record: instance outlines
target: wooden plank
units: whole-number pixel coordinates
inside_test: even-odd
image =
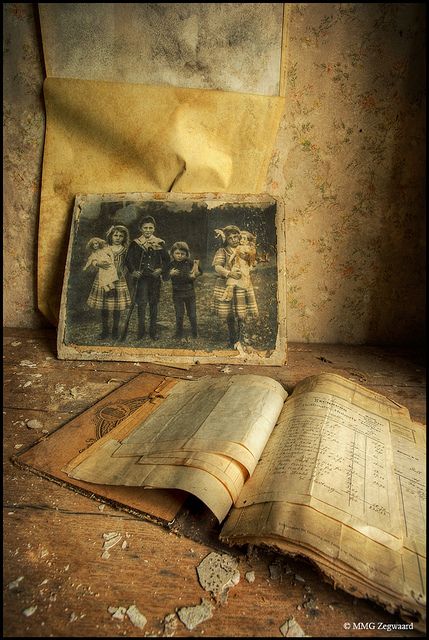
[[[13,391],[15,397],[20,397],[22,391],[18,384],[28,382],[34,376],[52,369],[58,372],[58,378],[53,385],[63,385],[67,391],[73,387],[67,382],[72,379],[78,382],[88,379],[92,385],[101,385],[93,390],[95,397],[102,397],[102,384],[115,384],[115,380],[125,382],[141,372],[187,379],[200,377],[204,375],[222,375],[226,373],[252,373],[270,376],[278,380],[290,393],[298,381],[305,377],[326,371],[337,373],[390,397],[394,400],[409,406],[412,418],[420,421],[425,419],[425,409],[422,403],[425,399],[425,364],[422,354],[407,348],[381,348],[373,346],[289,344],[287,365],[283,367],[224,365],[195,365],[189,370],[148,363],[72,361],[60,361],[56,359],[55,331],[51,329],[34,332],[27,329],[14,330],[5,329],[4,348],[5,384],[19,380]],[[85,408],[83,402],[79,409]],[[27,387],[26,396],[30,397]],[[55,397],[50,389],[51,398]],[[68,376],[71,370],[73,377]]]
[[[164,627],[161,620],[178,608],[199,604],[203,597],[211,599],[198,582],[196,567],[212,548],[169,533],[154,525],[137,521],[125,515],[112,513],[108,507],[97,515],[50,510],[14,509],[6,511],[4,534],[9,543],[6,550],[4,574],[6,586],[22,576],[17,588],[4,590],[4,632],[7,637],[100,637],[162,635]],[[174,635],[180,637],[218,636],[227,637],[281,637],[280,627],[289,617],[294,617],[308,636],[344,637],[344,622],[382,623],[399,623],[398,619],[366,601],[355,602],[353,598],[325,584],[311,566],[299,560],[284,559],[279,564],[276,555],[262,552],[254,557],[238,554],[241,578],[239,584],[230,590],[227,603],[215,606],[212,618],[190,631],[179,621]],[[107,607],[127,607],[134,603],[149,621],[143,632],[131,624],[129,620],[120,621],[112,619]],[[123,538],[110,552],[110,558],[103,560],[103,533],[119,532]],[[362,636],[389,635],[378,631],[362,630],[349,634]],[[247,571],[255,571],[255,582],[249,583],[245,577]],[[35,605],[38,609],[28,618],[22,611]],[[405,630],[400,637],[414,634]],[[275,565],[278,577],[269,568]]]

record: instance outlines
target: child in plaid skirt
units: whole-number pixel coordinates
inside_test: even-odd
[[[226,283],[226,288],[222,300],[229,301],[233,298],[234,292],[234,288],[238,287],[247,291],[253,291],[253,286],[251,281],[250,274],[253,269],[256,262],[256,237],[250,231],[240,231],[240,240],[239,244],[235,250],[235,255],[231,257],[230,264],[230,268],[236,266],[242,275],[239,280],[232,277],[227,278]]]
[[[250,281],[246,282],[246,288],[240,286],[243,276],[241,269],[236,263],[236,253],[240,243],[240,229],[234,225],[229,225],[224,228],[216,231],[217,235],[221,237],[223,246],[216,251],[212,264],[218,276],[216,282],[214,292],[214,312],[220,318],[226,320],[229,337],[229,344],[232,348],[236,343],[245,340],[245,322],[248,316],[258,317],[258,308],[253,288]],[[235,280],[236,285],[232,284]]]
[[[105,339],[111,336],[116,341],[119,337],[119,325],[121,312],[130,306],[131,299],[125,276],[125,258],[129,241],[129,231],[124,225],[113,225],[106,234],[107,245],[104,249],[104,253],[108,250],[113,257],[114,266],[117,276],[116,280],[110,282],[106,286],[106,277],[102,274],[112,270],[112,263],[99,251],[92,254],[84,268],[91,266],[97,268],[98,270],[87,301],[89,307],[101,310],[101,320],[102,328],[99,338]],[[109,320],[109,315],[112,315],[112,327],[110,333]]]

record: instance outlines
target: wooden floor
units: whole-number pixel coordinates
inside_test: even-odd
[[[199,584],[196,567],[213,548],[209,542],[176,535],[155,524],[144,521],[78,494],[12,464],[10,457],[68,421],[131,378],[145,371],[173,376],[195,378],[208,373],[222,375],[223,366],[195,366],[188,370],[138,363],[65,362],[56,360],[55,332],[6,329],[4,335],[4,612],[3,637],[134,637],[175,635],[181,637],[282,637],[281,626],[293,616],[306,635],[333,637],[401,637],[422,635],[415,631],[378,629],[379,624],[404,624],[401,620],[368,601],[359,601],[325,583],[318,572],[304,561],[283,557],[279,573],[279,558],[267,552],[238,553],[241,580],[229,592],[227,602],[215,604],[212,617],[191,630],[175,617],[172,629],[164,624],[165,617],[183,607],[196,605],[211,596]],[[284,367],[230,367],[232,373],[260,372],[278,379],[289,392],[300,378],[323,371],[336,372],[375,390],[408,407],[413,419],[425,423],[426,411],[424,359],[406,350],[319,345],[293,344],[289,346],[289,364]],[[143,630],[128,618],[114,618],[108,608],[136,606],[148,620]],[[104,534],[115,531],[122,535],[121,543],[111,549],[109,558],[102,558]],[[247,580],[245,574],[254,571],[254,581]]]

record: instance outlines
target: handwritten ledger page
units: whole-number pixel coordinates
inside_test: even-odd
[[[424,431],[410,420],[408,412],[394,403],[341,377],[331,374],[324,374],[306,380],[299,384],[286,403],[254,474],[245,485],[222,530],[221,538],[233,542],[264,542],[290,552],[303,553],[314,561],[343,588],[355,589],[358,584],[361,593],[388,603],[403,598],[412,611],[424,601],[425,549],[425,494]]]

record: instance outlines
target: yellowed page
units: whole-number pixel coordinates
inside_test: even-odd
[[[244,487],[222,530],[221,537],[231,542],[262,542],[292,553],[300,553],[312,559],[340,586],[361,596],[374,598],[394,610],[423,613],[426,600],[425,494],[426,490],[424,428],[411,422],[407,410],[386,398],[333,374],[324,374],[308,379],[296,388],[292,397],[287,401],[256,471]]]
[[[219,537],[227,542],[241,544],[247,543],[271,545],[287,553],[299,554],[311,559],[333,580],[334,584],[350,592],[357,597],[369,597],[386,606],[389,610],[424,616],[426,600],[426,558],[406,548],[393,549],[377,542],[342,523],[306,506],[281,502],[265,502],[242,508],[232,508]]]
[[[426,434],[424,426],[414,423],[402,416],[391,422],[391,434],[396,477],[397,481],[399,501],[404,537],[404,547],[416,552],[422,556],[426,556]]]
[[[70,476],[80,480],[102,484],[184,489],[203,500],[220,521],[224,519],[243,486],[246,477],[252,473],[276,422],[287,395],[282,386],[271,378],[251,375],[234,375],[179,382],[155,411],[141,422],[122,440],[116,440],[114,429],[105,442],[87,450],[84,461],[80,456],[76,464],[71,462],[67,470]],[[195,480],[197,476],[207,480]]]
[[[350,389],[339,380],[327,380],[324,390],[310,391],[293,395],[285,405],[275,429],[254,475],[244,488],[237,503],[238,507],[258,502],[283,501],[298,504],[305,504],[387,545],[402,548],[403,531],[401,524],[390,434],[390,423],[388,419],[373,412],[368,399],[366,409],[361,402],[354,402],[358,397],[355,392],[350,400]]]
[[[202,452],[182,451],[168,452],[160,455],[150,455],[150,465],[159,465],[166,466],[170,465],[187,466],[201,469],[210,473],[222,482],[230,493],[233,503],[236,501],[245,481],[247,474],[244,468],[238,463],[228,457]],[[138,462],[139,465],[149,464],[143,459]]]
[[[45,80],[46,131],[43,163],[38,246],[38,305],[43,314],[53,323],[57,324],[68,234],[75,194],[143,192],[168,192],[193,193],[216,192],[241,194],[261,192],[264,188],[266,174],[284,105],[284,98],[228,92],[50,77]]]

